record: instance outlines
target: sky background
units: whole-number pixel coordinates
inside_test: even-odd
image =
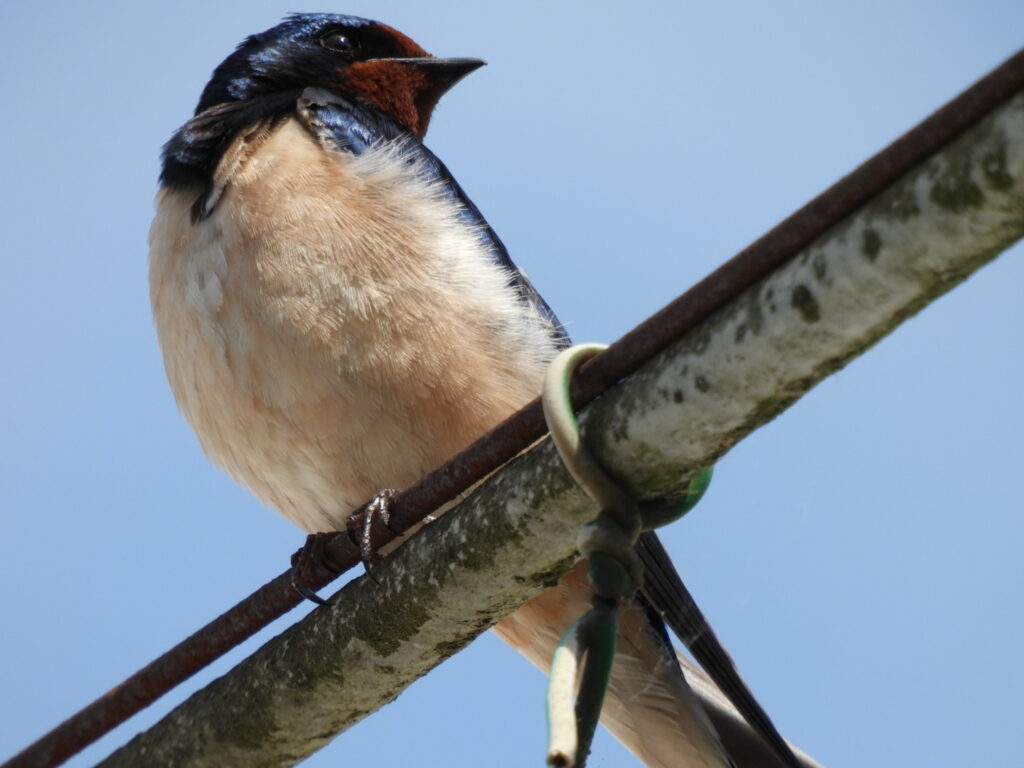
[[[294,10],[350,12],[386,21],[441,56],[479,56],[490,61],[443,99],[426,142],[446,162],[578,341],[613,341],[1011,54],[1024,42],[1024,3],[1013,1],[806,3],[371,2],[305,8],[271,2],[37,3],[0,2],[0,257],[7,270],[0,290],[0,606],[0,759],[11,755],[285,568],[304,536],[210,465],[173,405],[155,340],[147,295],[146,241],[162,143],[188,118],[212,68],[243,38]],[[1024,261],[1019,247],[1002,256],[734,449],[719,465],[711,491],[697,510],[662,534],[680,570],[758,697],[786,735],[828,767],[1020,765],[1024,559],[1021,378],[1024,373]],[[409,766],[542,765],[545,737],[542,676],[487,634],[305,763],[309,766]],[[74,767],[93,764],[308,610],[304,606],[70,762]],[[637,764],[604,734],[595,743],[594,768]]]

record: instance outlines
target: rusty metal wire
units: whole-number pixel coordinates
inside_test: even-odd
[[[957,139],[962,134],[1024,88],[1024,54],[1022,50],[852,172],[583,366],[574,380],[573,404],[578,409],[634,371],[875,196],[929,156]],[[0,768],[54,768],[297,605],[302,599],[292,586],[290,570],[268,583],[7,761]],[[544,420],[538,399],[395,498],[389,526],[404,531],[482,479],[544,435]],[[318,590],[360,561],[360,548],[345,531],[323,539],[324,561],[334,572],[315,567],[307,586]],[[370,538],[375,549],[395,537],[384,525],[373,525]],[[353,527],[358,530],[365,515],[365,507],[359,510]]]

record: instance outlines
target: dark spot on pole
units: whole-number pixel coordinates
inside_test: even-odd
[[[827,274],[827,266],[823,254],[817,252],[812,259],[812,270],[816,281],[820,283],[824,281]]]
[[[892,217],[905,222],[919,215],[921,211],[917,201],[913,187],[896,190],[891,196],[886,205],[886,212]]]
[[[983,156],[981,166],[987,182],[992,189],[1000,191],[1008,190],[1014,186],[1013,176],[1006,171],[1006,149],[1005,144],[1001,142],[997,147]]]
[[[711,387],[706,377],[702,375],[698,374],[694,379],[695,386],[700,392],[705,393],[709,391]]]
[[[676,389],[673,393],[673,401],[678,404],[681,404],[684,400],[684,394],[682,390]]]
[[[804,321],[810,323],[817,322],[820,318],[820,307],[813,294],[804,284],[798,284],[793,290],[791,297],[791,305],[799,311]]]
[[[692,335],[691,333],[692,343],[691,348],[694,354],[701,355],[706,351],[710,343],[710,334],[707,329],[703,327],[698,327]]]
[[[759,335],[764,323],[763,312],[760,297],[755,293],[746,304],[745,320],[750,332],[755,336]],[[767,292],[766,299],[770,298],[772,292],[770,288]]]
[[[969,168],[962,169],[951,169],[936,179],[930,193],[931,200],[941,207],[953,213],[960,213],[969,209],[981,207],[984,202],[984,194],[978,185],[971,177]]]
[[[869,262],[875,262],[882,247],[882,241],[878,232],[874,229],[869,227],[865,229],[863,233],[862,252]]]
[[[735,333],[735,343],[739,344],[744,340],[746,333],[747,329],[747,325],[744,323],[742,323],[737,326]]]

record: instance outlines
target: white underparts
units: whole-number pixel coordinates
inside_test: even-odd
[[[555,350],[547,323],[521,300],[506,271],[496,264],[476,233],[459,215],[457,204],[419,176],[394,149],[371,150],[359,156],[324,150],[296,119],[287,120],[271,133],[256,130],[229,149],[216,175],[210,215],[193,224],[190,214],[196,193],[162,190],[150,238],[151,293],[159,338],[174,395],[209,456],[264,501],[307,530],[338,528],[349,512],[382,489],[410,484],[537,395],[544,366]]]

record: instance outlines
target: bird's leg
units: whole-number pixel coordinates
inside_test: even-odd
[[[405,532],[394,529],[390,524],[391,514],[391,506],[400,493],[399,489],[383,489],[370,500],[361,515],[353,515],[347,522],[347,528],[350,536],[355,544],[359,547],[361,559],[368,574],[372,573],[370,569],[380,563],[382,558],[378,555],[373,546],[374,532],[374,525],[380,523],[391,533],[395,536],[399,536]]]
[[[328,563],[328,559],[325,555],[325,545],[338,534],[334,532],[327,533],[312,533],[308,535],[302,548],[291,557],[291,585],[301,595],[307,599],[319,605],[325,605],[326,601],[321,598],[307,585],[316,580],[317,570],[321,569],[335,574],[340,573]]]

